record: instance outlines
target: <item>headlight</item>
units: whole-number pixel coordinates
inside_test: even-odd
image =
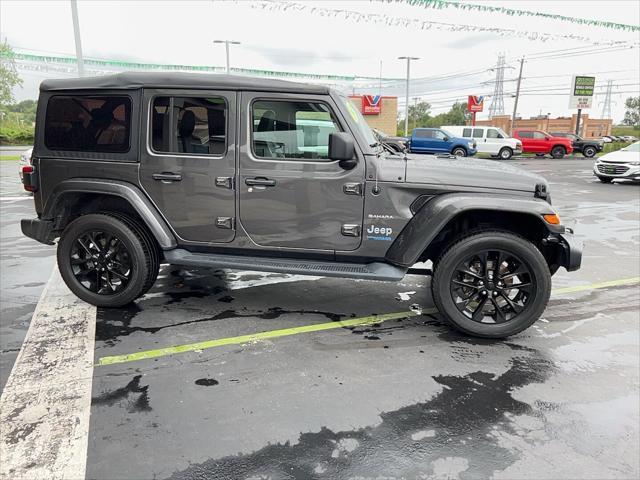
[[[640,161],[635,161],[633,162],[628,163],[632,166],[640,166]]]
[[[468,146],[471,148],[475,148],[475,146],[474,142],[470,142],[472,141],[468,142]]]

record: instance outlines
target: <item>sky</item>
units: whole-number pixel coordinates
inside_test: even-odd
[[[231,47],[231,67],[369,77],[370,81],[334,85],[351,93],[398,95],[403,109],[405,92],[405,81],[377,81],[377,77],[400,79],[406,76],[406,63],[397,56],[413,56],[421,58],[411,63],[411,101],[428,101],[434,114],[447,111],[455,100],[471,95],[491,95],[494,89],[495,67],[499,53],[506,56],[504,113],[511,114],[520,57],[525,56],[518,114],[524,117],[550,113],[552,117],[570,115],[568,92],[572,74],[594,74],[597,95],[589,115],[600,118],[607,80],[613,80],[612,111],[615,122],[623,119],[625,98],[640,93],[640,33],[532,17],[524,17],[455,9],[428,9],[405,0],[391,1],[331,1],[291,0],[294,2],[213,0],[187,1],[121,1],[77,0],[84,57],[152,63],[225,66],[224,46],[212,42],[216,39],[231,39],[242,43]],[[18,52],[75,56],[70,1],[1,0],[0,5],[0,36]],[[640,3],[636,0],[566,0],[508,1],[474,0],[469,3],[505,7],[640,26]],[[39,81],[47,77],[72,76],[76,74],[19,69],[25,85],[14,92],[17,99],[36,98]],[[479,27],[502,29],[498,32],[473,30]],[[489,103],[477,118],[487,118]],[[415,23],[429,21],[429,30]],[[611,42],[621,42],[624,47],[611,47]],[[560,50],[558,57],[542,58]],[[384,21],[390,19],[400,24],[391,26]],[[528,38],[537,32],[537,40]]]

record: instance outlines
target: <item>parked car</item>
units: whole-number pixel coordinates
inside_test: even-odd
[[[402,152],[406,151],[409,141],[408,137],[392,136],[388,135],[381,131],[377,129],[373,128],[372,130],[378,139],[380,143],[384,144],[396,152]]]
[[[631,180],[640,184],[640,142],[636,142],[613,152],[609,153],[602,156],[597,159],[594,165],[593,170],[594,175],[603,183],[610,183],[615,179]]]
[[[442,126],[443,129],[459,137],[470,139],[476,142],[478,153],[483,153],[506,160],[510,159],[513,155],[522,154],[522,143],[519,139],[512,138],[501,129],[496,127],[482,126]]]
[[[477,146],[475,141],[459,137],[441,128],[416,128],[412,131],[412,135],[409,144],[409,149],[411,153],[449,154],[460,157],[473,156],[477,152],[476,148]]]
[[[604,136],[600,139],[604,142],[602,143],[612,143],[614,141],[612,137],[610,136]]]
[[[33,151],[33,147],[21,153],[18,166],[18,171],[20,179],[22,182],[23,174],[23,167],[29,165],[31,165],[31,159]]]
[[[551,292],[551,276],[562,266],[571,271],[581,267],[581,244],[562,223],[551,204],[548,183],[541,177],[504,164],[497,173],[495,162],[483,160],[399,157],[381,147],[358,109],[343,94],[325,86],[221,75],[137,72],[98,77],[42,81],[40,86],[33,165],[25,168],[23,185],[34,194],[36,217],[21,220],[24,235],[50,245],[57,240],[57,264],[64,281],[79,299],[104,308],[125,306],[148,291],[157,279],[160,263],[197,267],[209,267],[393,281],[400,281],[417,262],[432,261],[431,290],[442,319],[466,333],[494,339],[514,334],[532,325],[545,309]]]
[[[624,140],[623,141],[631,143],[632,142],[638,141],[638,139],[636,137],[628,135],[627,135],[620,137]]]
[[[602,151],[605,143],[598,140],[593,140],[585,139],[578,135],[568,132],[550,132],[551,135],[555,137],[562,137],[570,139],[572,141],[572,145],[574,152],[582,153],[584,157],[590,158],[594,157],[597,153]]]
[[[554,159],[561,159],[567,154],[573,152],[572,142],[569,138],[555,137],[543,131],[538,130],[520,129],[515,129],[513,136],[522,142],[524,153],[533,153],[540,155],[550,154]]]

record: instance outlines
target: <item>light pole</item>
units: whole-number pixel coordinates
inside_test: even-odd
[[[410,75],[410,64],[411,60],[417,60],[420,58],[418,57],[402,56],[397,58],[401,60],[406,60],[407,64],[406,88],[406,99],[405,106],[406,104],[405,126],[405,130],[404,132],[405,136],[408,136],[409,106],[409,97]]]
[[[230,72],[229,49],[229,45],[232,44],[236,45],[241,43],[239,41],[221,40],[214,40],[213,43],[223,43],[225,44],[226,52],[226,73],[229,74]]]
[[[77,8],[77,4],[76,0],[71,0],[72,20],[73,25],[75,42],[77,62],[78,74],[79,78],[84,76],[84,66],[79,25],[79,21]]]

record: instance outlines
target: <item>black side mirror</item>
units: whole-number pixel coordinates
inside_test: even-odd
[[[445,142],[449,140],[449,137],[448,136],[444,136],[443,138],[443,142],[444,140]]]
[[[353,169],[357,164],[357,159],[355,156],[355,146],[352,138],[348,133],[342,132],[334,132],[329,135],[328,155],[331,160],[338,160],[341,167],[346,170]]]

